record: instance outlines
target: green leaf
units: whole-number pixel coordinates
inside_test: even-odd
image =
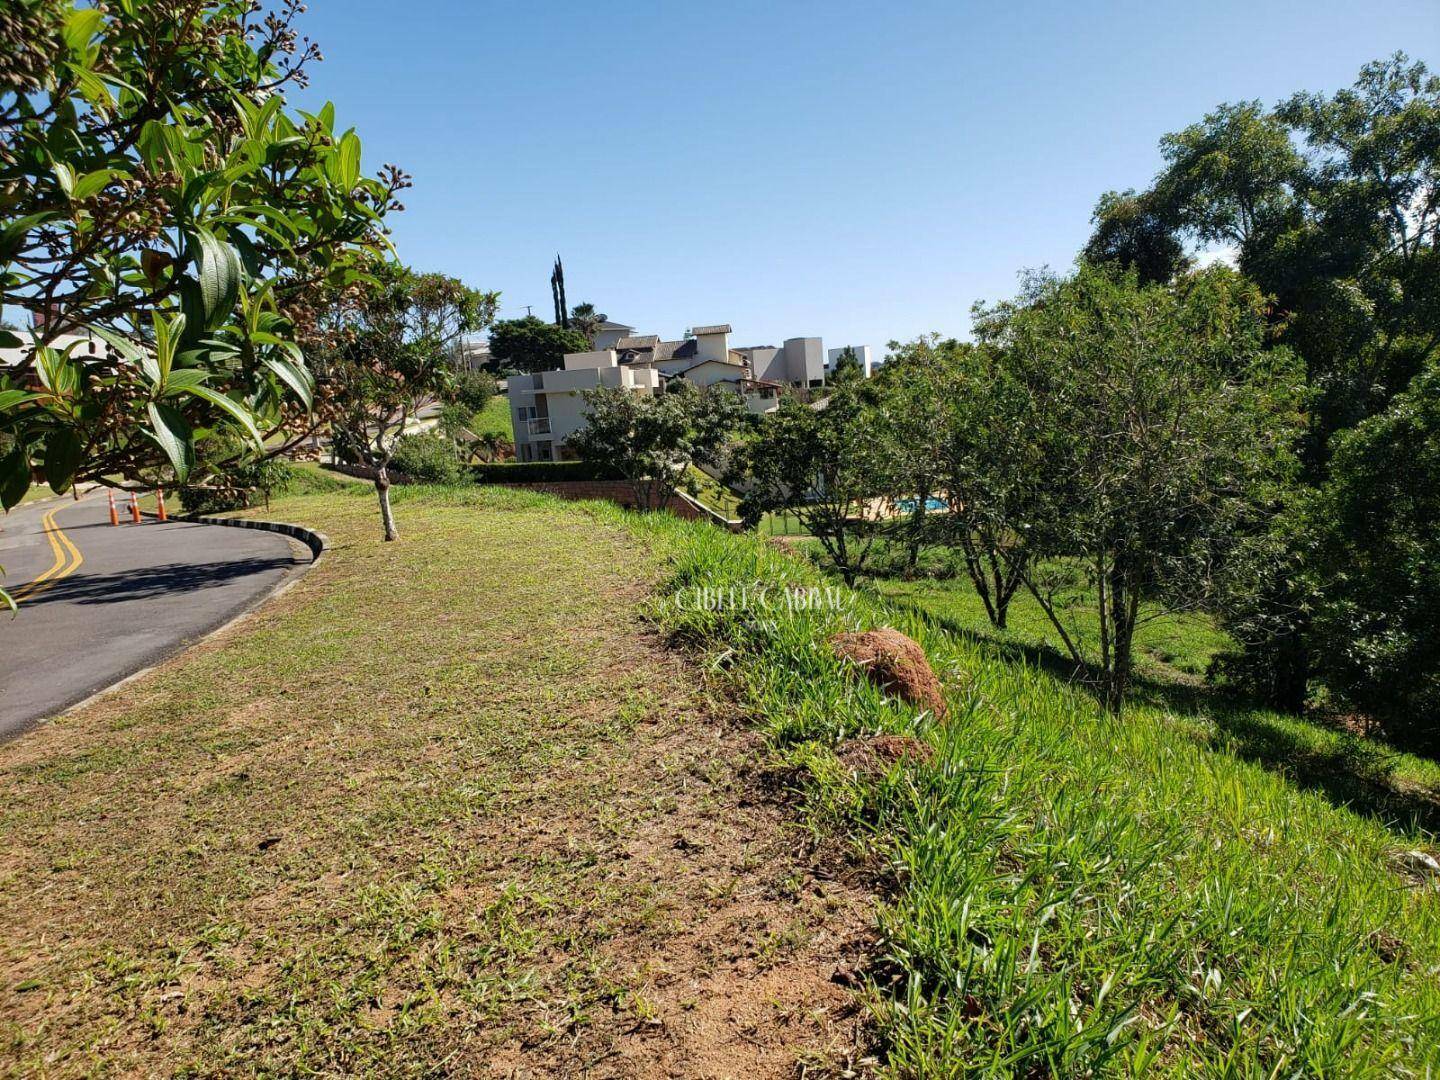
[[[273,356],[264,356],[261,362],[286,384],[304,403],[308,410],[313,408],[313,379],[308,369],[298,362],[285,358]]]
[[[80,64],[68,62],[65,66],[75,78],[82,96],[102,113],[107,113],[114,107],[114,101],[104,80],[94,71]]]
[[[63,162],[55,161],[51,163],[52,171],[56,177],[62,191],[68,199],[73,199],[75,190],[75,175],[73,169]]]
[[[94,8],[73,9],[67,16],[62,33],[63,39],[71,51],[81,55],[85,54],[92,39],[98,31],[103,21],[103,12]]]
[[[352,128],[342,136],[335,149],[334,154],[335,170],[332,178],[347,191],[355,186],[360,177],[361,155],[361,141]]]
[[[234,309],[242,275],[240,260],[232,246],[216,237],[206,229],[197,228],[193,234],[195,241],[193,249],[201,305],[206,329],[213,329],[223,325]]]
[[[104,340],[128,362],[139,367],[152,385],[158,384],[160,380],[159,366],[154,356],[136,346],[121,336],[99,326],[93,326],[89,329]]]
[[[228,397],[206,386],[198,385],[187,388],[188,393],[210,403],[226,412],[243,426],[255,444],[257,448],[263,448],[263,436],[257,426],[252,413],[247,408]]]
[[[13,612],[19,611],[14,601],[10,594],[0,587],[0,603],[8,607]]]
[[[166,383],[165,396],[174,396],[185,393],[197,386],[204,384],[210,376],[209,372],[194,368],[180,368],[172,371]]]
[[[79,435],[72,428],[58,428],[47,434],[43,463],[48,484],[55,493],[62,494],[68,489],[74,474],[80,463],[83,449]]]
[[[18,389],[0,390],[0,412],[4,412],[14,408],[19,405],[40,399],[43,395]]]
[[[0,460],[0,504],[6,512],[19,503],[29,490],[31,482],[31,473],[28,458],[24,447],[18,446]]]
[[[108,169],[101,169],[86,174],[74,182],[71,197],[76,200],[83,200],[89,198],[98,193],[116,176],[123,175],[120,170]]]
[[[146,405],[154,428],[150,433],[165,453],[176,473],[177,482],[184,483],[193,467],[194,457],[193,432],[179,412],[170,406],[155,401]]]
[[[183,313],[178,314],[168,321],[158,311],[152,314],[156,344],[155,350],[158,373],[156,387],[163,392],[171,373],[173,366],[177,347],[184,333],[186,317]]]
[[[23,244],[26,235],[30,230],[59,216],[57,211],[48,210],[32,214],[9,223],[0,231],[0,264],[8,262],[19,250]]]

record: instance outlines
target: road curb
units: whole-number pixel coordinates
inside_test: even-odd
[[[330,548],[329,538],[323,533],[293,523],[203,515],[176,515],[173,519],[201,524],[253,529],[281,533],[306,545],[312,551],[312,565]]]
[[[307,546],[313,555],[309,564],[296,564],[297,568],[274,589],[255,598],[225,621],[193,639],[181,642],[173,650],[63,709],[59,712],[0,739],[0,746],[43,726],[81,710],[152,673],[160,667],[199,645],[223,634],[254,616],[261,607],[287,593],[307,575],[324,552],[330,549],[330,542],[324,533],[290,523],[216,517],[205,515],[181,515],[171,519],[202,524],[244,528],[281,533]],[[145,515],[153,520],[153,512]]]

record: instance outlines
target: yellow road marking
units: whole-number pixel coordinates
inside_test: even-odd
[[[45,535],[50,544],[55,561],[51,567],[31,582],[14,593],[11,598],[18,603],[43,591],[74,572],[83,562],[83,555],[59,526],[55,517],[64,506],[51,509],[42,519]]]

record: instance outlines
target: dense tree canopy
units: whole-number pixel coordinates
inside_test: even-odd
[[[489,337],[491,355],[500,368],[511,368],[524,372],[532,372],[558,369],[563,366],[563,358],[566,353],[589,351],[590,340],[580,331],[545,322],[533,315],[519,319],[500,321],[494,324]]]
[[[1320,542],[1318,518],[1306,507],[1330,479],[1332,453],[1345,444],[1344,432],[1387,411],[1437,356],[1440,321],[1440,79],[1399,53],[1364,66],[1353,86],[1331,95],[1297,93],[1270,110],[1257,102],[1222,105],[1195,124],[1161,140],[1166,166],[1146,193],[1103,200],[1085,257],[1144,267],[1136,251],[1180,241],[1228,246],[1239,269],[1267,295],[1274,342],[1292,349],[1303,361],[1307,385],[1305,434],[1298,444],[1304,469],[1300,482],[1277,503],[1266,574],[1232,590],[1223,612],[1243,651],[1225,664],[1280,707],[1302,708],[1312,674],[1327,671],[1337,638],[1328,631],[1322,643],[1311,632],[1314,618],[1333,628],[1342,568],[1325,561],[1339,557],[1371,565],[1385,558],[1379,547],[1366,557],[1352,545],[1380,535],[1357,528],[1349,543]],[[1138,237],[1125,203],[1131,197],[1146,208],[1148,225]],[[1372,441],[1400,430],[1384,424],[1370,428]]]
[[[58,492],[75,480],[184,481],[195,460],[194,445],[210,431],[232,430],[271,453],[285,446],[281,433],[303,431],[312,404],[313,380],[295,338],[309,325],[318,290],[344,288],[360,280],[357,256],[387,247],[383,219],[407,180],[388,165],[376,180],[362,175],[360,140],[353,130],[339,130],[330,104],[311,114],[288,109],[283,91],[302,84],[319,51],[293,29],[299,0],[270,13],[248,0],[130,0],[95,6],[51,0],[26,0],[4,12],[0,73],[0,304],[29,311],[43,321],[32,340],[8,333],[7,345],[32,345],[31,354],[0,388],[0,428],[14,441],[0,479],[8,507],[38,468]],[[91,330],[105,342],[100,348],[50,348],[59,332]]]
[[[1134,632],[1140,622],[1160,613],[1198,608],[1214,596],[1216,568],[1242,552],[1237,539],[1259,528],[1272,486],[1285,478],[1293,436],[1291,402],[1297,376],[1285,350],[1266,349],[1263,302],[1258,289],[1223,266],[1185,277],[1172,286],[1140,286],[1134,274],[1084,266],[1073,278],[1033,277],[1019,300],[981,312],[977,328],[986,345],[999,351],[992,375],[998,385],[986,394],[990,425],[1007,435],[1009,446],[992,448],[1023,463],[1023,473],[1001,464],[996,471],[1021,489],[1002,505],[1009,533],[1029,550],[1025,581],[1079,664],[1095,666],[1110,707],[1120,708],[1130,682]],[[1097,608],[1100,656],[1084,656],[1055,596],[1076,566],[1083,569]]]

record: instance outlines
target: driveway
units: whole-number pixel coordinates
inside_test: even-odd
[[[96,490],[76,503],[68,498],[18,508],[0,518],[0,566],[6,571],[2,582],[20,604],[17,616],[0,611],[0,742],[11,737],[189,644],[247,609],[310,562],[309,550],[277,533],[174,521],[110,526],[105,492]]]

